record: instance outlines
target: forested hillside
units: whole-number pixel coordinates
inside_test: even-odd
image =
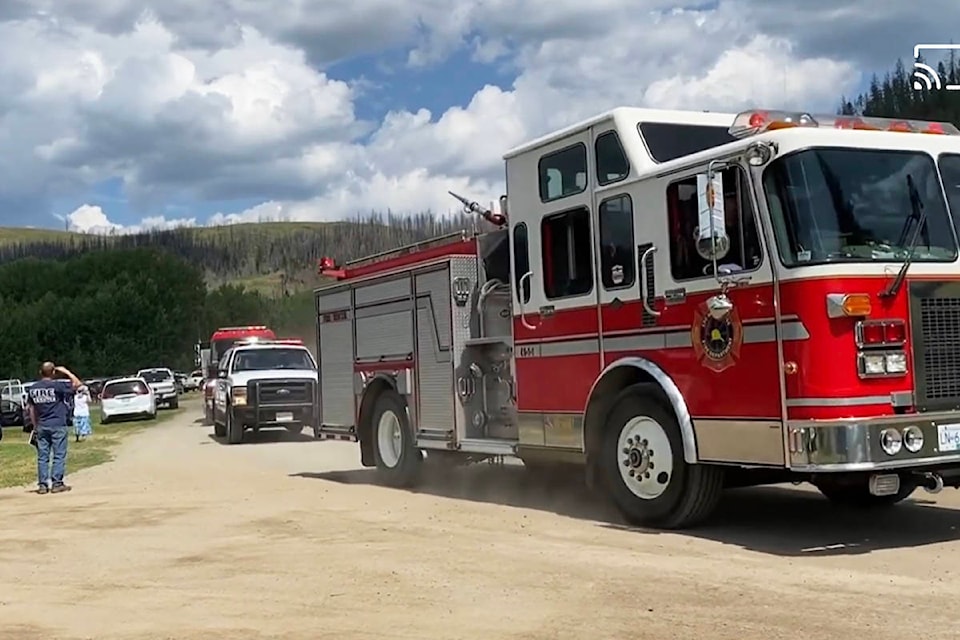
[[[94,235],[31,229],[0,229],[0,264],[30,257],[48,260],[62,260],[76,256],[83,252],[116,249],[155,248],[181,258],[200,269],[207,284],[213,287],[228,283],[238,283],[269,296],[277,296],[315,287],[318,282],[314,270],[317,258],[330,254],[341,262],[468,227],[472,222],[468,216],[442,217],[425,214],[407,217],[372,214],[365,218],[347,222],[315,223],[302,222],[237,224],[217,227],[189,228],[136,234]]]

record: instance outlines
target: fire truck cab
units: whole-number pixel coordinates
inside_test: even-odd
[[[960,273],[956,219],[960,216],[960,131],[948,124],[756,110],[737,114],[619,108],[511,150],[505,156],[507,192],[497,213],[460,199],[499,229],[410,247],[337,267],[327,258],[320,267],[340,281],[317,291],[321,423],[316,437],[359,441],[363,466],[375,466],[394,487],[411,485],[425,461],[515,456],[534,469],[569,463],[582,465],[632,523],[668,528],[692,527],[710,514],[725,487],[808,480],[834,502],[852,506],[893,505],[921,487],[933,492],[960,484]]]

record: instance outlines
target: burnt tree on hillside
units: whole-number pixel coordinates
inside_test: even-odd
[[[222,283],[237,279],[280,272],[283,279],[302,271],[310,271],[318,258],[329,254],[342,262],[470,227],[474,223],[470,216],[438,217],[428,212],[410,216],[374,213],[364,217],[321,225],[300,225],[296,223],[235,225],[200,230],[188,228],[123,235],[76,234],[57,241],[21,242],[0,246],[0,264],[27,258],[64,261],[83,253],[119,249],[152,248],[172,254],[201,269],[212,283]]]

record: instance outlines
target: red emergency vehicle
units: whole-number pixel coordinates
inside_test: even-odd
[[[501,229],[426,243],[337,267],[329,258],[319,266],[341,280],[317,291],[321,418],[317,438],[359,441],[362,465],[375,467],[395,487],[413,484],[424,461],[455,455],[470,460],[513,455],[534,469],[570,462],[583,465],[632,522],[667,528],[692,526],[709,515],[725,487],[808,480],[838,504],[862,506],[894,505],[920,487],[934,493],[960,483],[960,272],[956,220],[960,220],[960,130],[949,124],[757,110],[736,114],[619,108],[518,147],[505,155],[507,192],[496,215],[471,202],[468,207]]]

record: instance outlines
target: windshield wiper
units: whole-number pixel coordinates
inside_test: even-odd
[[[928,232],[925,228],[926,210],[911,174],[907,174],[906,179],[911,205],[911,213],[905,222],[904,228],[898,243],[902,247],[910,221],[916,220],[916,225],[908,246],[905,247],[907,254],[901,267],[894,279],[887,288],[880,292],[879,297],[884,298],[896,296],[902,285],[912,261],[921,231],[923,231],[928,247],[929,243]]]

